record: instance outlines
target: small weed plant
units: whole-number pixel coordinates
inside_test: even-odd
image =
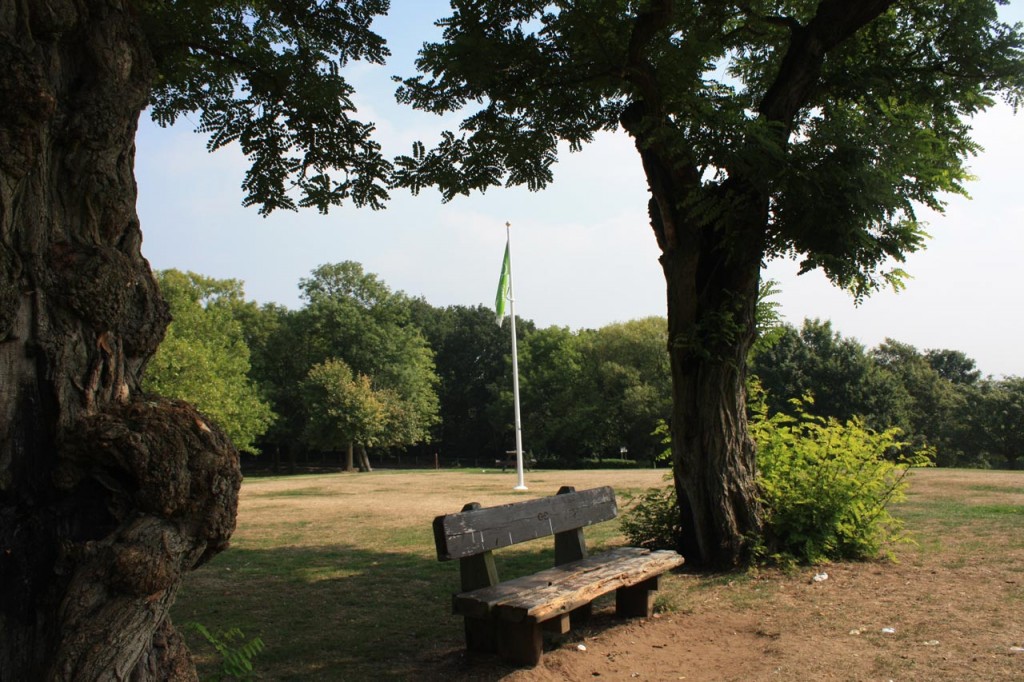
[[[264,644],[259,636],[247,641],[243,632],[238,627],[214,633],[200,623],[192,621],[186,624],[187,628],[197,633],[216,650],[220,660],[219,671],[213,676],[203,682],[225,682],[230,680],[249,681],[257,679],[253,660],[263,650]]]
[[[875,433],[857,419],[844,423],[811,415],[802,408],[811,398],[795,402],[796,416],[782,414],[767,416],[763,401],[755,401],[750,429],[757,446],[758,482],[765,515],[763,534],[756,542],[755,557],[760,563],[787,565],[819,563],[830,560],[876,558],[887,545],[900,539],[901,523],[888,512],[889,504],[903,500],[906,487],[905,476],[911,467],[930,464],[930,452],[921,450],[906,456],[897,428]],[[631,543],[650,548],[677,548],[680,543],[680,516],[674,488],[652,489],[641,496],[622,522],[623,532]]]
[[[661,488],[651,488],[642,493],[631,501],[632,507],[628,514],[623,515],[620,526],[623,533],[632,545],[652,549],[678,549],[682,531],[680,514],[674,485]]]
[[[626,502],[632,508],[621,517],[620,526],[622,532],[632,545],[652,549],[679,549],[682,534],[681,519],[675,487],[671,484],[662,488],[651,488]],[[660,419],[652,435],[659,436],[666,449],[654,458],[656,462],[671,462],[671,437],[668,424]],[[671,481],[671,474],[666,474],[665,478]]]

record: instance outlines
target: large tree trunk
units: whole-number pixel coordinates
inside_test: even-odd
[[[675,484],[682,514],[683,551],[691,565],[710,568],[731,568],[748,560],[750,547],[761,530],[761,511],[756,484],[755,448],[748,433],[746,414],[746,357],[755,335],[755,313],[767,220],[767,198],[748,183],[731,180],[716,190],[704,190],[700,173],[685,156],[685,149],[664,145],[675,131],[658,130],[665,120],[652,113],[650,104],[638,99],[621,115],[624,128],[635,138],[652,196],[649,208],[651,224],[662,253],[660,260],[666,278],[670,360],[673,390],[671,429]]]
[[[169,317],[147,263],[142,257],[133,168],[135,131],[155,72],[127,2],[120,0],[0,0],[0,271],[0,680],[195,679],[194,667],[167,614],[183,574],[222,549],[233,531],[240,478],[236,453],[226,438],[191,407],[139,394],[141,371],[162,337]]]
[[[756,485],[755,448],[748,433],[746,411],[746,357],[753,339],[759,262],[744,268],[733,262],[731,268],[708,252],[693,254],[669,251],[661,257],[667,285],[670,359],[673,383],[673,405],[671,427],[675,485],[683,519],[683,553],[692,564],[708,568],[731,568],[749,559],[750,545],[761,530],[761,514]],[[737,282],[724,288],[712,281],[731,270]],[[709,267],[708,259],[719,267]]]

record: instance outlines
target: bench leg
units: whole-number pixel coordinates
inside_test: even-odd
[[[493,619],[465,617],[464,622],[466,645],[467,651],[492,654],[498,652],[495,623]]]
[[[498,620],[497,627],[498,655],[505,661],[516,665],[535,666],[540,662],[543,647],[542,626],[537,622],[527,621],[516,623]]]
[[[542,626],[544,632],[556,635],[566,635],[571,629],[570,613],[565,613],[544,622]],[[575,614],[575,610],[571,613]]]
[[[571,611],[571,621],[574,627],[585,623],[592,618],[593,610],[593,603],[588,603]]]
[[[649,617],[653,614],[654,600],[654,591],[658,589],[658,576],[632,586],[619,588],[616,592],[616,614],[621,617]]]

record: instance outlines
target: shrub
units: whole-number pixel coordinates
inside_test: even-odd
[[[651,488],[635,498],[635,505],[622,518],[620,526],[623,533],[631,545],[652,549],[679,549],[682,530],[680,523],[681,519],[674,486],[670,486],[663,488]]]
[[[604,458],[602,459],[592,458],[580,460],[581,465],[580,468],[587,469],[632,469],[640,467],[640,462],[633,460],[618,458]]]
[[[930,452],[920,451],[909,456],[887,457],[906,450],[896,429],[873,433],[857,418],[843,424],[834,419],[819,418],[798,409],[798,417],[779,414],[767,417],[762,403],[754,405],[750,431],[757,444],[758,481],[765,514],[763,536],[756,541],[755,558],[764,563],[816,563],[827,560],[876,558],[887,543],[898,539],[902,524],[889,513],[888,505],[904,498],[908,468],[928,465]],[[622,530],[631,544],[652,548],[679,548],[681,531],[679,510],[674,487],[648,490],[622,518]]]
[[[844,423],[807,414],[800,407],[804,403],[797,401],[798,417],[781,414],[765,417],[763,411],[757,410],[750,429],[758,447],[759,486],[765,511],[764,532],[757,546],[762,561],[812,563],[826,560],[875,558],[886,544],[898,538],[902,524],[888,512],[888,504],[904,499],[905,477],[910,467],[928,465],[929,453],[922,451],[891,460],[887,455],[905,450],[897,428],[873,433],[857,418]]]

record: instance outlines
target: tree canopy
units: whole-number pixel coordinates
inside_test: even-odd
[[[799,417],[803,412],[843,423],[855,418],[877,432],[897,428],[907,451],[925,446],[934,452],[934,462],[940,466],[1013,466],[1021,450],[1012,444],[1020,442],[1019,399],[1020,377],[982,377],[973,360],[961,351],[946,349],[921,350],[890,338],[871,349],[835,331],[829,322],[806,320],[800,330],[785,324],[778,342],[754,356],[750,367],[763,389],[767,412]],[[812,402],[793,403],[810,396]]]
[[[501,185],[548,186],[562,144],[575,151],[601,131],[623,128],[634,140],[650,189],[649,213],[668,289],[668,340],[673,380],[672,440],[677,490],[684,523],[684,551],[693,563],[730,567],[744,561],[762,525],[754,450],[745,419],[746,359],[756,336],[760,270],[766,258],[799,257],[802,270],[821,269],[830,280],[860,298],[885,285],[902,286],[900,261],[923,246],[926,235],[916,215],[920,205],[941,211],[944,193],[965,193],[966,160],[976,149],[966,119],[1003,97],[1016,106],[1024,93],[1024,39],[1020,27],[999,22],[997,0],[907,2],[826,0],[703,3],[692,0],[553,0],[453,0],[441,41],[424,45],[416,63],[421,75],[400,81],[399,100],[433,113],[466,111],[458,132],[447,131],[432,148],[417,141],[409,155],[396,159],[394,183],[414,191],[436,186],[444,199]]]
[[[753,358],[752,369],[766,391],[770,413],[790,412],[790,400],[812,396],[815,403],[804,408],[823,417],[833,417],[843,423],[856,416],[863,418],[870,428],[882,429],[897,425],[890,421],[896,403],[910,399],[903,386],[875,362],[862,344],[835,331],[829,321],[805,320],[800,330],[786,325],[776,343]]]
[[[431,428],[437,421],[436,376],[433,353],[419,329],[411,324],[411,301],[403,292],[394,292],[374,274],[364,272],[360,263],[346,262],[323,265],[315,269],[310,277],[299,281],[307,305],[300,312],[298,322],[305,335],[308,356],[314,365],[330,359],[342,359],[354,374],[369,377],[374,388],[388,390],[393,397],[389,410],[386,445],[409,444],[429,439]]]
[[[159,348],[147,367],[143,384],[146,390],[168,397],[188,401],[217,422],[240,450],[253,452],[255,440],[265,432],[274,419],[274,414],[249,377],[250,352],[235,311],[245,306],[242,284],[234,280],[218,280],[193,273],[166,270],[157,274],[161,290],[170,306],[173,319]]]
[[[153,120],[168,126],[184,115],[198,114],[197,131],[207,135],[210,152],[235,142],[252,163],[242,182],[245,206],[256,205],[264,215],[276,210],[315,206],[321,213],[350,199],[356,206],[384,207],[391,164],[381,154],[372,123],[360,121],[352,97],[354,90],[341,71],[353,60],[382,64],[389,54],[384,39],[370,29],[373,19],[389,12],[390,0],[347,0],[338,3],[313,0],[269,0],[168,2],[149,0],[138,4],[141,22],[159,74],[150,93]]]
[[[304,447],[323,452],[345,450],[354,445],[365,447],[405,447],[430,441],[438,420],[437,376],[433,351],[413,319],[416,302],[401,292],[394,292],[374,274],[365,272],[360,264],[349,261],[320,266],[298,284],[306,304],[296,312],[274,305],[245,308],[241,316],[244,332],[252,346],[253,378],[266,394],[280,418],[266,436],[265,446],[277,455],[283,452],[292,457]]]
[[[668,356],[665,352],[667,327],[664,317],[650,317],[627,322],[610,324],[598,329],[580,331],[573,340],[574,359],[573,368],[578,380],[570,384],[571,394],[538,407],[559,416],[568,425],[564,430],[567,435],[562,451],[570,453],[579,448],[586,457],[623,457],[623,447],[627,456],[651,462],[661,449],[660,438],[653,434],[659,423],[667,420],[670,414],[671,392]],[[546,393],[534,398],[543,403]],[[527,338],[528,346],[533,347],[533,338]]]
[[[413,320],[422,331],[434,352],[438,380],[439,423],[436,428],[436,440],[440,456],[449,461],[474,461],[481,457],[495,459],[508,449],[512,438],[511,375],[510,357],[512,340],[507,329],[494,323],[494,310],[483,306],[434,308],[425,301],[415,300]],[[517,324],[517,333],[521,340],[535,328],[531,321],[521,319]]]
[[[343,360],[329,359],[312,367],[302,385],[308,416],[303,438],[314,447],[329,451],[356,444],[372,447],[384,440],[387,433],[388,404],[398,401],[390,401],[379,391],[375,391],[368,375],[355,374]]]
[[[692,190],[685,195],[685,213],[706,224],[735,208],[737,178],[752,178],[770,197],[762,245],[766,256],[800,255],[804,269],[822,268],[832,281],[861,296],[883,283],[899,284],[903,272],[885,266],[922,246],[925,235],[916,217],[919,204],[942,210],[944,192],[965,193],[966,160],[976,149],[966,119],[1002,96],[1016,107],[1024,90],[1020,28],[1000,23],[994,1],[897,3],[892,1],[715,3],[652,1],[555,2],[455,0],[452,15],[442,21],[444,42],[425,44],[416,66],[425,74],[403,80],[399,99],[432,113],[470,109],[460,135],[448,133],[434,149],[419,144],[397,163],[396,181],[415,190],[436,185],[445,199],[503,184],[539,189],[549,184],[561,141],[576,151],[599,131],[623,126],[637,138],[640,152],[663,145],[678,167],[665,170]]]

